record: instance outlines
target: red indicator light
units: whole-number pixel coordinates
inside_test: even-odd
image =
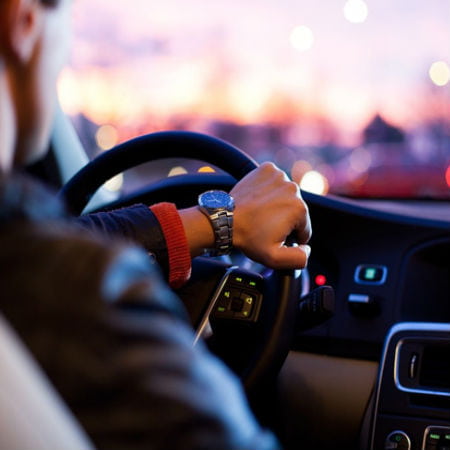
[[[448,186],[450,187],[450,165],[449,165],[446,171],[446,176],[445,174],[446,181]]]
[[[320,274],[315,277],[315,284],[318,286],[322,286],[326,284],[327,283],[327,279],[325,275]]]

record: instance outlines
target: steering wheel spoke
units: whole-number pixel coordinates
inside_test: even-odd
[[[229,274],[218,296],[210,318],[214,335],[209,344],[211,349],[225,361],[242,380],[248,392],[258,390],[259,384],[275,377],[280,370],[290,348],[298,311],[298,300],[301,288],[300,274],[292,271],[267,271],[264,276],[259,273],[234,268]]]

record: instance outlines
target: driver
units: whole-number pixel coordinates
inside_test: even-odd
[[[0,260],[1,310],[24,340],[98,448],[243,449],[279,449],[276,438],[260,426],[250,412],[239,382],[223,363],[209,353],[203,344],[192,347],[193,333],[182,304],[162,278],[160,268],[173,288],[181,286],[190,276],[190,258],[216,246],[217,242],[212,221],[197,207],[177,211],[172,204],[140,205],[109,213],[95,215],[76,220],[67,216],[62,205],[40,184],[22,173],[23,167],[41,157],[47,147],[56,98],[56,80],[69,49],[71,0],[0,0]],[[230,191],[235,203],[232,225],[232,244],[253,259],[274,268],[303,268],[307,263],[311,230],[307,208],[296,185],[272,163],[265,163],[245,177]],[[288,248],[283,243],[292,232],[300,245]],[[150,263],[148,252],[152,253],[159,264]]]

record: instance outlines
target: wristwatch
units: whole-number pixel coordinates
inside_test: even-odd
[[[209,218],[215,234],[215,248],[207,249],[204,252],[210,256],[217,256],[229,254],[232,248],[233,228],[233,213],[235,206],[233,197],[225,191],[217,190],[210,190],[199,195],[198,200],[199,209]]]

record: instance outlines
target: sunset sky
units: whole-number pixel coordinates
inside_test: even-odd
[[[255,0],[77,0],[74,4],[75,11],[73,50],[69,67],[64,70],[59,85],[61,104],[69,114],[83,113],[98,125],[109,124],[117,126],[122,137],[127,137],[127,129],[141,129],[144,123],[152,123],[151,128],[163,127],[175,116],[187,116],[199,120],[205,117],[242,123],[328,120],[338,129],[343,143],[351,144],[364,125],[378,112],[391,122],[405,128],[416,126],[426,116],[450,114],[450,85],[445,78],[450,62],[450,2],[445,0]],[[436,61],[442,63],[434,68],[444,86],[438,86],[430,79],[429,70]]]

